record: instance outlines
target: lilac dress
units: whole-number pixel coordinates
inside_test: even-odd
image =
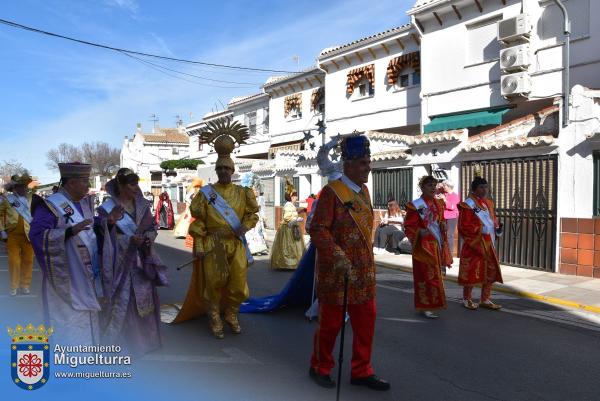
[[[129,216],[138,228],[134,231],[150,240],[152,245],[148,247],[144,245],[138,247],[130,242],[130,236],[116,224],[108,225],[106,202],[98,209],[99,227],[98,234],[101,242],[102,270],[104,287],[107,294],[107,306],[102,313],[102,343],[120,345],[132,355],[141,355],[155,350],[162,346],[160,331],[160,304],[156,287],[167,284],[165,272],[167,270],[153,250],[153,244],[157,234],[154,218],[151,212],[149,203],[140,192],[135,200],[135,215]],[[119,204],[114,192],[115,184],[114,180],[107,183],[106,188],[113,202]]]
[[[94,345],[99,343],[100,337],[99,314],[101,308],[99,298],[103,296],[100,280],[99,262],[97,252],[91,253],[82,240],[81,235],[68,235],[68,229],[73,223],[71,215],[75,212],[65,203],[62,211],[47,200],[37,206],[34,213],[29,236],[38,262],[43,272],[42,292],[45,320],[46,324],[53,327],[55,333],[53,339],[62,345]],[[93,219],[93,197],[85,197],[81,201],[72,203],[82,217],[88,219]],[[60,193],[70,200],[68,193],[60,188]]]

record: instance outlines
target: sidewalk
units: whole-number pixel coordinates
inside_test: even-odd
[[[504,265],[501,265],[504,284],[494,283],[494,290],[555,305],[560,305],[565,307],[577,309],[600,314],[600,279],[585,277],[570,276],[562,274],[545,272]],[[411,255],[397,255],[389,254],[375,255],[375,263],[379,266],[406,272],[412,272],[412,260]],[[446,281],[458,282],[458,258],[454,258],[454,263],[447,273]],[[265,230],[266,241],[271,245],[275,236],[275,230]]]
[[[505,265],[501,265],[504,284],[495,283],[494,290],[555,305],[578,309],[600,314],[600,279],[572,276],[514,267]],[[374,256],[377,265],[383,267],[412,273],[412,264],[411,255],[401,254],[402,255],[386,254]],[[455,257],[453,267],[447,271],[446,281],[457,282],[459,259]],[[271,245],[275,235],[275,230],[266,230],[265,237]]]
[[[564,275],[520,268],[506,265],[501,265],[504,284],[495,283],[494,290],[544,302],[583,310],[600,314],[600,279]],[[411,255],[402,254],[400,255],[386,254],[375,256],[376,265],[384,267],[408,272],[412,272],[412,264]],[[446,280],[456,282],[458,274],[458,258],[455,257],[453,267],[447,271]]]

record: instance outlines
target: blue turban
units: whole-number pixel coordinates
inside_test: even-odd
[[[365,157],[370,155],[370,142],[366,136],[351,136],[344,138],[341,144],[342,156],[343,160],[353,160]]]

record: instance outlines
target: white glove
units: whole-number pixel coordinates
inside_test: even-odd
[[[301,222],[305,219],[303,217],[299,217],[295,220],[298,222]]]
[[[6,239],[7,241],[8,237],[6,231],[1,231],[0,234],[0,239],[5,241]]]

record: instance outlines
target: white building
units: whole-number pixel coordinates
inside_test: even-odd
[[[317,132],[317,122],[324,119],[324,88],[325,72],[317,67],[313,66],[299,73],[278,77],[271,78],[263,85],[263,89],[270,97],[269,106],[270,142],[269,155],[270,163],[259,163],[252,168],[255,173],[259,175],[267,188],[273,188],[274,197],[272,201],[275,206],[282,206],[285,202],[284,196],[285,176],[292,176],[300,199],[305,199],[312,193],[316,193],[322,186],[321,178],[317,173],[316,163],[302,167],[298,166],[298,159],[302,155],[306,160],[309,153],[316,154],[316,150],[322,141]],[[313,136],[310,140],[305,141],[306,135]]]
[[[157,196],[162,190],[163,178],[163,172],[159,164],[165,160],[184,159],[189,158],[190,149],[189,144],[189,139],[182,127],[178,128],[158,128],[153,132],[148,133],[142,132],[141,124],[138,124],[136,131],[131,139],[126,136],[123,143],[121,151],[121,166],[130,168],[138,174],[140,178],[140,187],[144,193],[151,192]]]
[[[238,173],[252,171],[262,178],[269,204],[268,220],[276,221],[275,207],[282,204],[284,176],[293,176],[301,200],[324,185],[318,174],[315,158],[318,147],[327,139],[319,135],[316,123],[325,124],[327,137],[365,131],[371,140],[373,172],[369,184],[375,206],[382,208],[391,196],[403,203],[418,196],[417,179],[426,174],[454,180],[461,195],[466,197],[469,184],[477,170],[489,179],[499,218],[505,225],[505,236],[497,243],[501,262],[526,268],[600,277],[600,254],[592,244],[600,241],[600,220],[591,220],[600,213],[600,91],[586,88],[600,88],[600,27],[596,20],[600,14],[600,2],[592,0],[563,0],[572,21],[569,64],[570,83],[565,91],[562,12],[553,0],[420,0],[407,12],[412,23],[322,51],[315,66],[296,74],[269,79],[260,94],[231,100],[226,111],[215,113],[187,129],[192,136],[208,119],[230,117],[250,125],[261,120],[259,110],[268,111],[268,134],[238,149]],[[192,153],[212,164],[216,156],[195,149]]]
[[[565,92],[563,85],[564,70],[562,13],[554,1],[539,0],[515,1],[419,0],[408,12],[421,37],[422,87],[422,133],[413,143],[411,161],[416,177],[436,169],[443,170],[460,185],[458,189],[465,197],[475,169],[480,169],[489,180],[500,220],[505,224],[505,234],[497,246],[501,262],[527,268],[600,277],[600,264],[595,268],[593,254],[586,236],[594,237],[592,216],[598,213],[598,197],[593,196],[590,190],[597,187],[600,177],[593,167],[598,159],[594,152],[600,149],[594,140],[600,124],[599,93],[585,88],[600,88],[600,29],[595,20],[600,13],[600,2],[587,0],[562,0],[568,9],[572,28],[569,64],[570,84]],[[570,115],[566,119],[563,99],[571,90]]]
[[[319,66],[327,72],[325,79],[325,107],[327,111],[326,123],[328,135],[347,134],[357,131],[367,133],[371,141],[373,171],[368,185],[376,208],[384,208],[390,198],[395,198],[402,204],[412,199],[413,187],[412,170],[408,164],[410,160],[409,146],[412,142],[412,137],[420,133],[421,112],[420,97],[421,83],[420,41],[417,32],[411,25],[407,24],[339,46],[323,50],[318,57]]]

